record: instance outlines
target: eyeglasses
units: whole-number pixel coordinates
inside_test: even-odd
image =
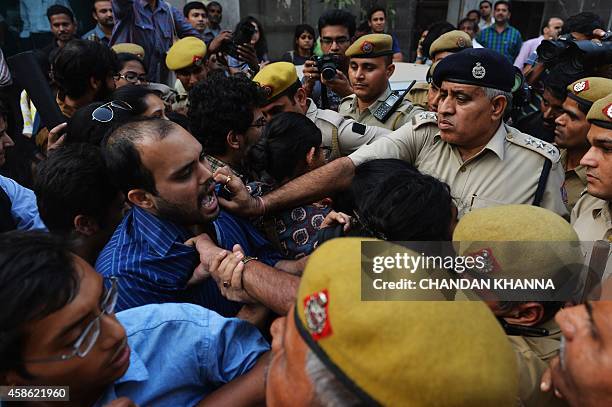
[[[248,126],[251,127],[255,127],[259,128],[264,127],[267,125],[267,122],[265,118],[263,116],[256,121],[252,124]]]
[[[332,38],[326,37],[322,37],[320,40],[321,44],[326,45],[330,45],[335,42],[338,46],[343,46],[349,43],[350,39],[346,37]]]
[[[38,359],[26,360],[27,363],[41,363],[57,361],[66,361],[76,356],[83,358],[87,356],[95,344],[100,334],[100,320],[103,315],[113,315],[118,296],[117,277],[110,277],[110,289],[106,290],[104,297],[100,305],[101,311],[86,327],[82,333],[72,346],[72,350],[70,353],[52,357]]]
[[[138,82],[143,83],[147,83],[146,75],[140,75],[135,72],[131,71],[128,71],[123,74],[117,74],[115,77],[116,80],[121,79],[123,79],[130,83],[134,84]]]
[[[134,110],[128,103],[121,101],[112,101],[104,104],[95,109],[92,113],[92,120],[104,123],[110,122],[114,117],[114,112],[113,108],[129,111]]]

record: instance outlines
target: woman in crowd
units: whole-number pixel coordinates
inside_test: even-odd
[[[119,88],[130,84],[137,85],[147,84],[146,76],[147,70],[143,60],[134,54],[128,53],[118,53],[117,58],[119,62],[119,73],[114,77],[116,88]]]
[[[125,102],[131,107],[134,116],[141,117],[168,119],[166,115],[166,107],[163,101],[158,95],[156,91],[144,87],[133,85],[129,85],[120,88],[115,91],[111,100]]]
[[[301,24],[296,26],[294,35],[293,50],[288,51],[282,56],[281,61],[290,62],[296,65],[303,65],[305,61],[311,58],[313,54],[314,47],[315,33],[314,28],[307,24]]]
[[[258,178],[266,181],[266,184],[258,183],[249,184],[253,195],[261,195],[325,164],[331,149],[321,146],[322,138],[320,130],[305,115],[291,112],[278,114],[267,126],[260,140],[249,152],[250,165],[258,174]],[[318,230],[331,209],[325,205],[311,204],[284,211],[263,220],[263,231],[286,258],[298,258],[311,253],[318,245]]]
[[[240,33],[249,31],[253,33],[249,43],[255,50],[255,51],[260,68],[269,62],[267,42],[265,36],[262,25],[258,20],[251,16],[247,16],[240,21],[236,26],[234,33]],[[240,72],[247,72],[249,68],[248,63],[228,55],[228,65],[231,73],[234,74]]]

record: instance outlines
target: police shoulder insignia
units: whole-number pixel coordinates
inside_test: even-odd
[[[437,124],[437,116],[435,112],[423,111],[413,116],[412,120],[413,128],[416,129],[426,124]]]
[[[332,334],[332,330],[329,317],[329,293],[325,288],[324,290],[317,292],[306,297],[303,301],[305,322],[308,330],[314,340],[318,340]]]
[[[506,140],[512,143],[536,152],[553,162],[553,163],[559,161],[560,157],[560,152],[554,145],[539,139],[520,132],[513,132],[509,131],[506,137]]]

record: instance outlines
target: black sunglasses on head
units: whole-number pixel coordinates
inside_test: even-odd
[[[127,102],[116,100],[118,101],[111,101],[104,104],[95,109],[92,113],[92,119],[99,122],[106,123],[111,121],[114,117],[114,112],[113,108],[122,109],[122,110],[131,111],[133,108]]]

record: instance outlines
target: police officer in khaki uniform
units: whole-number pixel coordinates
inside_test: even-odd
[[[443,59],[435,69],[433,79],[441,88],[441,100],[438,114],[431,112],[421,112],[408,124],[369,145],[365,145],[347,158],[341,158],[289,182],[261,199],[253,199],[244,188],[236,183],[230,185],[234,194],[231,201],[222,201],[222,205],[231,211],[247,216],[254,216],[322,198],[349,186],[356,166],[373,159],[396,158],[410,162],[422,172],[435,177],[449,184],[460,217],[472,209],[513,203],[538,205],[565,216],[569,215],[562,199],[563,169],[559,162],[559,152],[554,146],[532,137],[504,124],[502,118],[508,104],[509,94],[515,83],[513,66],[497,52],[486,49],[467,49]]]
[[[587,138],[592,147],[582,158],[580,164],[586,167],[587,179],[587,190],[576,204],[572,212],[571,221],[582,241],[606,240],[612,243],[612,213],[610,209],[610,203],[612,199],[612,161],[609,157],[609,151],[612,147],[612,93],[594,103],[588,113],[587,118],[591,125]]]
[[[266,90],[268,103],[262,107],[262,112],[267,120],[279,113],[289,111],[304,114],[321,130],[323,140],[322,145],[332,148],[331,159],[347,155],[357,150],[361,146],[369,143],[391,132],[386,129],[373,126],[366,126],[351,119],[347,119],[335,111],[319,109],[311,98],[306,98],[306,94],[299,79],[294,65],[288,62],[277,62],[268,65],[261,69],[252,80],[256,82]]]
[[[464,216],[455,228],[453,239],[460,255],[476,255],[486,249],[488,262],[497,265],[488,272],[491,278],[534,279],[552,279],[555,283],[555,290],[558,294],[561,288],[569,288],[566,296],[558,297],[556,301],[546,301],[545,295],[554,294],[549,289],[534,294],[522,301],[512,301],[520,296],[519,290],[505,290],[497,293],[499,300],[488,300],[487,304],[502,323],[517,357],[519,368],[519,395],[522,406],[562,406],[566,404],[549,393],[540,392],[540,383],[542,375],[547,368],[549,361],[559,353],[561,337],[560,329],[554,320],[554,315],[564,304],[565,300],[580,298],[582,287],[578,284],[582,270],[582,254],[576,243],[579,237],[566,220],[548,210],[528,205],[508,205],[491,208],[478,209]]]
[[[473,47],[471,37],[465,32],[458,30],[454,30],[442,35],[431,44],[430,49],[430,53],[431,57],[434,62],[427,73],[427,82],[420,82],[416,84],[406,96],[405,98],[414,104],[432,112],[437,110],[437,103],[429,103],[437,98],[439,90],[435,85],[430,82],[437,62],[449,55],[460,51],[464,49]]]
[[[168,51],[166,58],[166,64],[169,70],[174,71],[177,77],[175,88],[178,94],[176,98],[176,102],[171,106],[173,110],[181,113],[186,114],[188,105],[188,94],[190,89],[199,81],[205,79],[208,73],[208,69],[206,63],[207,48],[205,43],[201,39],[194,37],[186,37],[177,41]]]
[[[504,124],[502,118],[508,103],[507,95],[514,85],[514,68],[496,52],[486,49],[469,49],[449,56],[440,61],[433,75],[433,82],[441,88],[441,99],[437,116],[431,112],[424,112],[417,115],[410,126],[406,126],[380,141],[364,147],[349,156],[355,166],[375,158],[400,158],[411,162],[422,172],[432,175],[449,184],[457,205],[460,216],[475,208],[514,203],[533,204],[550,209],[564,216],[569,215],[562,200],[563,169],[559,162],[559,152],[554,146],[534,138]],[[483,87],[487,89],[494,97],[487,96]]]
[[[563,113],[555,120],[555,144],[560,148],[561,156],[561,162],[565,170],[565,189],[568,195],[563,198],[570,213],[587,185],[586,168],[579,163],[590,147],[587,137],[590,125],[586,117],[593,103],[598,100],[612,93],[612,80],[599,77],[587,77],[570,84],[567,88],[568,94],[562,106]]]
[[[348,75],[355,94],[344,97],[337,111],[344,116],[365,124],[395,130],[409,122],[414,115],[422,110],[405,99],[399,99],[400,95],[393,92],[390,87],[389,80],[395,69],[393,62],[392,37],[386,34],[369,34],[359,38],[347,49],[345,56],[350,57]]]

